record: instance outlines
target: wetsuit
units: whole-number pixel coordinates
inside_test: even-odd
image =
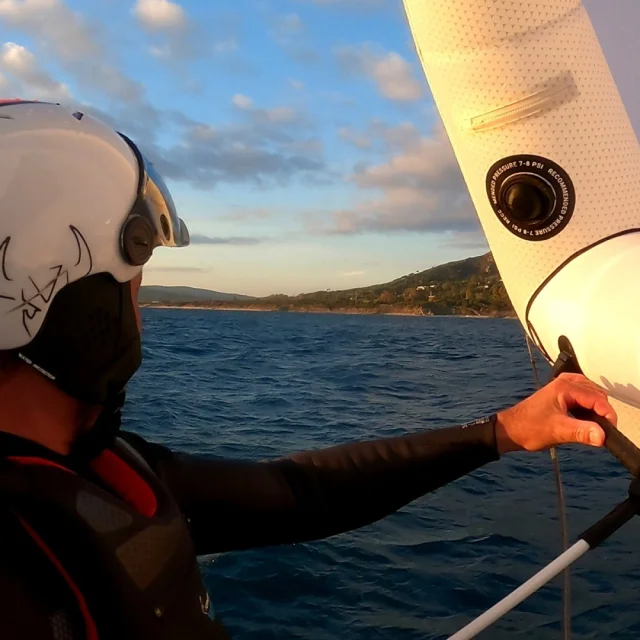
[[[93,467],[76,466],[68,473],[68,460],[30,442],[0,433],[0,463],[7,461],[0,484],[0,639],[5,640],[103,640],[133,638],[228,638],[220,621],[204,623],[209,604],[198,590],[189,562],[197,555],[315,540],[358,528],[387,516],[415,499],[498,458],[495,436],[495,417],[474,423],[379,440],[344,445],[267,461],[254,462],[185,455],[124,431],[119,454],[159,493],[162,485],[170,498],[157,498],[170,511],[174,500],[187,535],[167,517],[161,525],[175,530],[162,540],[181,540],[177,548],[164,544],[171,558],[153,596],[171,611],[172,598],[181,597],[180,608],[185,614],[165,623],[158,607],[157,633],[139,629],[153,629],[152,615],[143,621],[134,620],[137,612],[125,611],[129,603],[118,602],[131,586],[118,575],[102,567],[105,578],[82,581],[84,568],[92,569],[92,540],[98,535],[96,549],[102,549],[103,535],[120,560],[123,543],[116,541],[118,526],[135,521],[135,516],[118,523],[118,506],[124,500]],[[29,508],[28,491],[44,491],[46,500],[57,501],[57,482],[61,482],[60,515],[41,519]],[[143,551],[129,556],[132,580],[151,584],[155,576],[145,577],[148,546]],[[75,525],[69,513],[82,503],[84,541],[74,537]],[[14,481],[12,461],[25,462],[16,473],[20,480]],[[147,465],[157,485],[142,471]],[[137,538],[146,535],[143,520]],[[149,553],[165,553],[157,544]],[[54,554],[41,540],[52,541]],[[75,492],[73,482],[82,484],[82,491]],[[149,504],[136,505],[136,509],[145,511]],[[95,557],[96,567],[105,560]],[[181,579],[186,586],[175,589]],[[70,508],[68,495],[75,496]],[[110,507],[106,495],[113,496]]]

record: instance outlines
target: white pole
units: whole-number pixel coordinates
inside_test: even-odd
[[[563,571],[583,555],[591,549],[586,541],[581,539],[515,590],[484,613],[449,638],[449,640],[468,640],[473,638],[511,610],[544,585]]]

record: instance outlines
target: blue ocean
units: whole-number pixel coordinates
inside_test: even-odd
[[[130,388],[125,427],[171,447],[200,454],[258,459],[355,440],[378,438],[455,424],[488,414],[520,400],[536,389],[521,327],[517,321],[502,319],[378,316],[145,309],[145,362]],[[389,517],[365,528],[318,542],[219,555],[202,559],[203,570],[216,610],[237,640],[305,638],[311,640],[397,640],[446,638],[529,577],[562,550],[552,465],[548,453],[511,455],[422,498]],[[640,585],[639,522],[631,522],[601,547],[578,562],[572,570],[573,638],[640,638]],[[572,540],[626,496],[628,476],[607,451],[567,446],[559,451]],[[544,639],[561,637],[562,582],[557,578],[480,637]]]

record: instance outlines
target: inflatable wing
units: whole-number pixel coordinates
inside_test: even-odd
[[[640,147],[585,8],[579,0],[404,0],[405,9],[421,63],[506,289],[524,329],[551,363],[561,353],[559,343],[571,345],[583,374],[609,390],[620,419],[619,428],[636,446],[640,446],[640,298],[640,154]]]

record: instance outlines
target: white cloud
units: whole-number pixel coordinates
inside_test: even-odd
[[[430,136],[420,136],[415,128],[413,136],[408,135],[413,125],[385,126],[377,122],[370,126],[368,136],[374,142],[380,141],[392,153],[383,163],[356,167],[348,179],[362,194],[368,194],[352,208],[331,212],[327,223],[327,214],[310,217],[310,227],[317,232],[335,234],[352,234],[369,231],[432,231],[436,232],[459,231],[477,231],[479,224],[455,156],[443,127],[439,125]],[[465,235],[466,242],[472,236]]]
[[[329,173],[323,159],[316,151],[297,144],[298,139],[305,136],[308,130],[303,114],[296,112],[294,121],[280,122],[262,116],[270,110],[255,109],[243,110],[243,122],[223,124],[216,127],[190,118],[179,112],[154,108],[150,105],[136,105],[125,108],[118,106],[106,112],[91,108],[85,110],[133,138],[166,179],[184,182],[200,189],[211,189],[220,184],[253,185],[263,188],[273,185],[281,186],[296,181],[306,184],[328,177]],[[164,127],[172,128],[177,138],[173,144],[161,145],[159,139]]]
[[[86,23],[79,14],[73,11],[60,0],[0,0],[0,20],[5,21],[7,25],[24,30],[36,37],[57,56],[66,61],[76,61],[86,56],[95,56],[102,52],[95,33]]]
[[[348,127],[342,127],[338,130],[338,134],[341,139],[360,149],[370,149],[373,143],[370,137],[365,134],[355,131]]]
[[[255,123],[266,123],[281,124],[295,121],[300,119],[300,114],[296,110],[289,107],[275,107],[267,109],[254,107],[254,102],[252,98],[242,94],[235,94],[232,99],[232,104],[237,108],[247,113]]]
[[[290,86],[297,90],[300,90],[304,88],[304,84],[300,81],[290,78],[289,81]]]
[[[154,106],[144,98],[144,85],[133,80],[117,66],[118,47],[112,46],[105,25],[93,24],[59,0],[0,0],[0,22],[33,44],[30,50],[15,43],[0,44],[0,87],[5,96],[71,101],[74,107],[96,116],[112,127],[124,132],[135,140],[167,179],[186,182],[197,188],[210,189],[221,183],[250,184],[260,187],[289,184],[294,181],[307,184],[331,177],[322,157],[322,146],[310,133],[305,112],[285,106],[258,109],[247,96],[234,99],[240,107],[235,122],[215,126],[190,118],[174,108]],[[171,30],[147,34],[157,56],[165,56],[175,41]],[[66,78],[84,96],[75,100],[65,82]],[[227,42],[226,48],[233,49],[229,28],[217,42]],[[211,39],[205,43],[211,52],[216,41]],[[167,142],[164,135],[169,130],[173,142]],[[102,90],[99,96],[92,95],[91,89]]]
[[[170,0],[136,0],[131,12],[150,40],[152,55],[164,61],[188,85],[193,83],[186,78],[187,74],[184,61],[213,54],[226,53],[237,50],[238,46],[235,36],[230,34],[229,30],[218,24],[198,24],[191,20],[185,9],[179,4]]]
[[[407,149],[421,137],[421,133],[412,122],[402,122],[396,125],[389,125],[376,118],[361,132],[349,127],[338,128],[338,134],[341,139],[359,149],[368,150],[378,146],[386,152]]]
[[[397,53],[391,52],[370,62],[371,75],[378,85],[379,90],[384,96],[396,101],[411,101],[419,99],[423,95],[424,89],[422,84],[412,77],[410,64]]]
[[[288,143],[283,143],[285,148],[292,152],[302,153],[311,156],[313,155],[318,156],[322,156],[324,152],[324,145],[321,140],[311,137],[313,138],[294,140]]]
[[[408,122],[402,122],[396,125],[390,126],[378,119],[376,119],[371,122],[370,129],[371,134],[380,138],[389,149],[404,149],[408,148],[420,138],[420,132],[414,123]]]
[[[366,271],[362,270],[355,270],[357,271],[346,272],[341,274],[342,276],[347,277],[351,277],[360,276],[366,274]]]
[[[186,27],[188,22],[185,11],[182,6],[169,0],[137,0],[132,10],[133,14],[144,28],[152,31],[157,30],[180,30]]]
[[[290,122],[296,119],[298,115],[296,111],[289,107],[277,107],[269,109],[260,109],[253,111],[258,117],[263,118],[270,122],[277,123],[283,123]]]
[[[301,17],[295,13],[290,13],[271,18],[271,27],[270,31],[271,37],[275,43],[284,48],[291,57],[300,62],[304,61],[311,62],[315,59],[316,52],[308,47],[303,36],[305,31],[305,26]]]
[[[107,111],[88,107],[85,112],[92,114],[131,137],[156,166],[159,172],[167,179],[185,182],[196,188],[210,189],[221,183],[234,184],[251,184],[263,188],[273,185],[285,185],[294,181],[307,185],[336,179],[325,164],[320,143],[309,136],[309,125],[304,112],[284,107],[265,109],[252,106],[237,111],[235,122],[215,125],[193,119],[180,112],[170,109],[162,109],[144,103],[133,105],[113,104]],[[161,144],[162,133],[168,129],[173,132],[174,142]]]
[[[253,100],[249,97],[245,95],[241,94],[235,94],[232,99],[233,105],[240,109],[247,109],[251,108],[253,104]]]
[[[395,101],[416,101],[424,95],[425,88],[423,83],[414,77],[411,65],[399,54],[395,52],[386,52],[366,44],[359,46],[349,45],[338,48],[335,53],[339,63],[345,72],[365,75],[370,78],[376,85],[381,95]]]
[[[118,70],[110,61],[110,52],[103,42],[103,33],[95,26],[90,25],[76,12],[71,9],[61,0],[0,0],[0,20],[10,27],[26,34],[32,38],[42,55],[57,59],[65,71],[71,74],[81,83],[100,90],[115,99],[132,102],[140,100],[144,89],[141,84],[132,80]]]
[[[161,59],[170,57],[171,51],[169,47],[165,46],[157,46],[153,45],[149,47],[149,53],[154,57]]]
[[[68,86],[53,79],[38,63],[35,55],[24,47],[12,42],[6,42],[0,49],[0,64],[5,73],[11,76],[13,84],[18,92],[33,99],[48,100],[66,102],[71,99],[71,93]],[[5,77],[5,85],[9,87],[9,81]]]

